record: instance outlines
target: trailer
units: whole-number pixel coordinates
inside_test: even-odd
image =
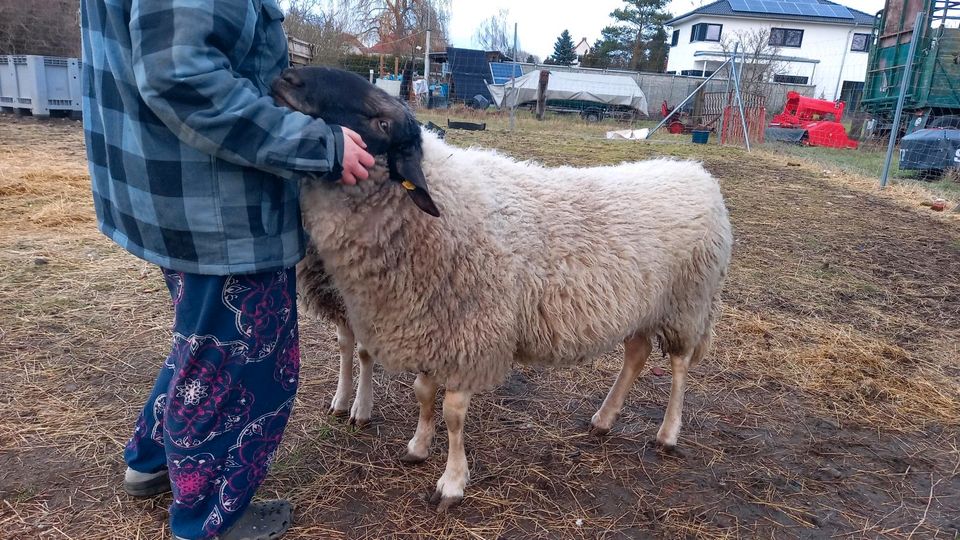
[[[894,129],[892,123],[907,62],[917,13],[923,14],[912,73],[908,82],[901,124],[897,129],[898,134],[909,133],[926,127],[928,123],[940,116],[960,114],[960,0],[887,0],[884,10],[878,13],[874,27],[875,43],[871,50],[860,110],[869,115],[864,131],[865,136],[884,137]]]
[[[544,92],[546,109],[559,114],[577,114],[588,122],[596,122],[606,118],[629,121],[648,114],[646,97],[634,77],[601,73],[586,73],[557,71],[549,73],[548,84]],[[534,70],[503,84],[487,84],[488,89],[497,108],[534,107],[539,96],[539,83],[541,70]]]

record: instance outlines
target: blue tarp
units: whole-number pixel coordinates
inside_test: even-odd
[[[450,99],[456,101],[465,101],[470,100],[478,94],[491,101],[493,100],[487,88],[487,83],[492,83],[486,51],[448,47],[447,54],[449,67],[453,81]]]

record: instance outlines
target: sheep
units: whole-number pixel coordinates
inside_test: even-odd
[[[337,387],[330,406],[329,413],[335,416],[346,416],[349,411],[349,423],[361,427],[370,422],[373,402],[372,375],[373,371],[373,360],[364,346],[357,343],[340,294],[332,284],[320,258],[312,247],[308,247],[305,257],[297,266],[297,284],[298,294],[301,299],[300,306],[306,313],[335,324],[340,355],[340,363]],[[357,391],[351,407],[350,402],[353,391],[353,355],[356,348],[358,351],[359,367]]]
[[[412,464],[427,459],[434,434],[434,401],[439,386],[445,387],[442,411],[448,433],[448,460],[431,499],[441,513],[461,501],[470,475],[463,444],[464,419],[473,394],[493,388],[504,380],[514,362],[552,366],[581,364],[624,343],[624,365],[591,423],[592,433],[605,434],[611,428],[656,339],[672,364],[672,387],[663,422],[656,435],[657,444],[668,451],[677,445],[686,375],[709,349],[721,290],[731,256],[733,234],[718,183],[699,163],[659,160],[589,168],[548,168],[487,150],[455,148],[420,130],[408,108],[356,75],[328,68],[300,68],[286,71],[273,85],[274,99],[299,111],[359,131],[378,160],[368,180],[352,186],[306,180],[300,193],[305,226],[313,246],[340,293],[356,335],[387,370],[418,373],[413,388],[420,405],[419,423],[402,460]]]

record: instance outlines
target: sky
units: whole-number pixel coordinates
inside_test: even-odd
[[[575,43],[585,36],[591,46],[600,36],[601,29],[614,21],[608,15],[615,9],[624,5],[623,0],[484,0],[451,0],[450,37],[452,45],[460,47],[473,47],[477,45],[472,39],[480,22],[503,9],[509,10],[508,21],[512,40],[513,23],[517,23],[520,48],[543,59],[552,54],[554,42],[564,29],[569,29]],[[832,0],[837,3],[872,14],[883,8],[884,0]],[[697,0],[674,0],[669,5],[669,11],[674,15],[683,14],[702,4]]]

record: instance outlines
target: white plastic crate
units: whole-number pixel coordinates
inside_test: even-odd
[[[50,115],[52,111],[63,111],[79,113],[81,109],[80,61],[75,58],[70,58],[30,55],[0,55],[0,107],[20,112],[29,110],[34,116],[45,117]]]
[[[9,55],[0,55],[0,107],[6,108],[10,108],[14,107],[19,96],[18,86],[16,83],[16,73]]]

